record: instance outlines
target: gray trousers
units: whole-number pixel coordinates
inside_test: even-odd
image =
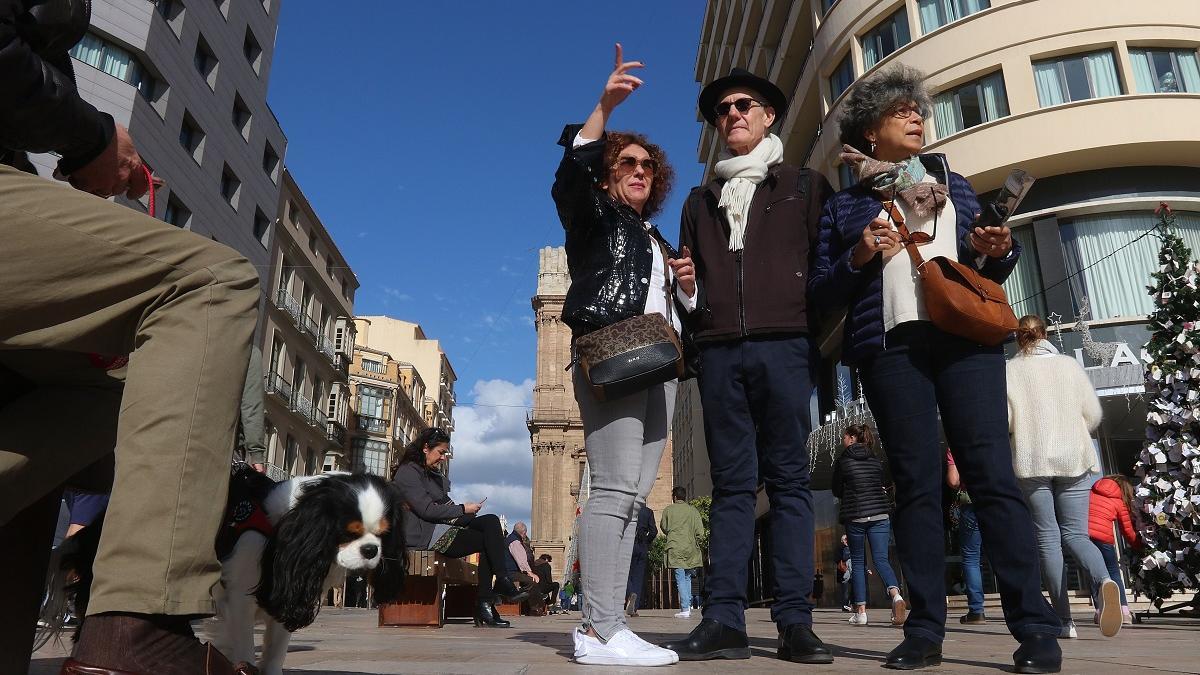
[[[1097,475],[1090,473],[1074,477],[1036,477],[1019,479],[1020,487],[1029,506],[1035,524],[1043,583],[1050,596],[1051,603],[1059,617],[1065,621],[1071,618],[1063,552],[1065,546],[1091,579],[1092,585],[1090,592],[1094,597],[1099,584],[1110,578],[1103,556],[1089,537],[1088,520],[1091,487],[1097,479]]]
[[[590,626],[601,639],[608,640],[627,626],[623,610],[627,580],[637,528],[637,515],[654,485],[673,416],[677,382],[673,380],[616,400],[602,402],[596,399],[580,370],[576,367],[574,376],[575,394],[582,416],[590,475],[590,492],[581,516],[577,544],[583,590],[582,622],[585,628]]]

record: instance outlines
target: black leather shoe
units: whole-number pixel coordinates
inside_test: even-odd
[[[969,612],[961,617],[960,618],[960,624],[984,624],[988,622],[984,612]]]
[[[728,627],[713,619],[703,619],[686,638],[660,645],[677,653],[681,661],[694,661],[720,659],[747,659],[751,657],[748,637],[745,631],[741,631]]]
[[[834,661],[832,652],[813,631],[811,626],[806,624],[794,624],[784,628],[780,634],[777,655],[778,659],[807,664],[830,664]]]
[[[506,628],[511,626],[510,622],[502,618],[496,609],[494,603],[489,600],[482,600],[478,602],[474,621],[475,627],[484,626]]]
[[[529,589],[523,590],[517,587],[511,579],[506,576],[497,576],[493,587],[495,593],[503,598],[505,602],[512,603],[517,603],[527,598],[529,594]]]
[[[884,664],[885,668],[904,670],[911,670],[941,665],[942,653],[941,645],[920,637],[906,637],[901,644],[889,653]]]
[[[1015,673],[1056,673],[1061,671],[1062,653],[1056,636],[1044,634],[1035,634],[1021,641],[1021,646],[1013,653]]]

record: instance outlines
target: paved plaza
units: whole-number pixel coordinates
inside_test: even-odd
[[[449,623],[442,630],[378,628],[374,611],[325,609],[314,624],[294,636],[287,662],[288,672],[309,675],[404,674],[423,675],[477,675],[602,673],[612,675],[622,672],[756,673],[809,671],[881,673],[882,657],[901,640],[901,631],[884,624],[856,627],[845,624],[846,615],[834,610],[820,610],[816,617],[816,632],[835,648],[836,660],[832,666],[803,666],[775,660],[775,630],[766,609],[753,609],[747,614],[754,656],[751,660],[679,664],[668,669],[627,669],[578,666],[570,662],[571,630],[578,620],[578,613],[539,618],[517,617],[511,629],[478,629],[469,623]],[[1200,624],[1156,622],[1125,627],[1115,639],[1105,639],[1083,614],[1077,616],[1080,638],[1062,641],[1065,657],[1063,673],[1200,673]],[[982,626],[950,626],[944,648],[943,667],[922,672],[989,673],[1012,672],[1011,653],[1016,645],[998,620]],[[631,619],[632,628],[653,642],[688,631],[699,619],[675,620],[665,611],[643,611],[644,616]],[[37,653],[30,675],[56,675],[65,654],[60,646],[50,645]],[[885,619],[885,610],[876,610],[872,615]]]

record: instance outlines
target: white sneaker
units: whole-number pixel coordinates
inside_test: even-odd
[[[898,592],[892,599],[892,616],[891,621],[894,626],[902,626],[905,622],[907,614],[907,603]]]
[[[857,613],[856,611],[847,621],[850,625],[861,625],[863,626],[868,625],[868,620],[866,612]]]
[[[688,610],[683,610],[674,614],[674,618],[681,619],[689,619],[691,615],[690,609],[686,609]]]
[[[1062,624],[1060,635],[1060,639],[1071,639],[1078,638],[1077,628],[1073,620],[1069,620]]]
[[[640,666],[655,666],[670,665],[678,662],[678,656],[675,652],[653,645],[639,638],[631,630],[623,629],[616,634],[606,643],[576,628],[573,635],[575,645],[574,658],[577,663],[589,665]]]
[[[1122,625],[1122,616],[1120,602],[1120,589],[1114,580],[1108,579],[1101,583],[1098,596],[1098,613],[1101,632],[1105,637],[1113,637],[1118,633]]]

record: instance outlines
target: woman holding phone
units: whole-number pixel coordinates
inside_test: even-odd
[[[491,514],[477,516],[487,497],[476,503],[457,504],[449,497],[450,481],[440,469],[442,462],[450,457],[449,436],[445,431],[437,427],[427,429],[405,447],[404,453],[394,471],[394,482],[404,500],[408,517],[404,518],[405,540],[408,548],[415,550],[435,550],[450,558],[459,558],[479,552],[477,606],[474,620],[476,626],[508,627],[512,624],[500,616],[495,606],[497,595],[510,602],[516,602],[527,596],[527,592],[520,591],[506,574],[506,551],[503,528],[497,516]]]
[[[643,66],[641,62],[624,60],[618,43],[614,68],[608,77],[598,102],[583,125],[567,125],[558,143],[565,148],[551,192],[566,235],[566,254],[572,281],[561,316],[576,339],[598,329],[644,314],[659,313],[679,331],[681,309],[673,306],[677,291],[694,294],[695,276],[688,253],[676,254],[649,220],[660,210],[672,184],[673,172],[662,149],[638,133],[605,131],[610,114],[644,83],[630,72]],[[625,590],[637,528],[637,516],[654,483],[671,424],[677,381],[670,380],[616,399],[600,400],[592,391],[580,368],[576,365],[573,382],[584,429],[590,476],[590,495],[579,521],[578,547],[583,593],[581,626],[573,632],[575,661],[592,665],[641,666],[669,665],[678,661],[676,652],[645,642],[628,628],[624,613]]]
[[[826,311],[846,310],[842,361],[857,368],[895,479],[896,509],[892,521],[910,604],[902,643],[887,656],[885,666],[897,669],[923,668],[940,664],[946,616],[941,499],[942,455],[939,422],[972,495],[984,541],[999,586],[1008,628],[1021,645],[1014,654],[1016,672],[1057,673],[1061,666],[1058,618],[1041,594],[1032,519],[1014,475],[1009,447],[1004,355],[1001,348],[977,344],[942,330],[930,321],[924,303],[922,282],[897,225],[903,223],[926,260],[940,255],[977,268],[985,277],[1001,283],[1013,270],[1021,250],[1004,224],[981,227],[975,222],[981,209],[973,189],[963,177],[950,171],[944,155],[922,153],[925,119],[931,105],[921,72],[898,65],[859,81],[845,97],[840,127],[844,159],[855,179],[825,205],[809,287],[812,302]]]

